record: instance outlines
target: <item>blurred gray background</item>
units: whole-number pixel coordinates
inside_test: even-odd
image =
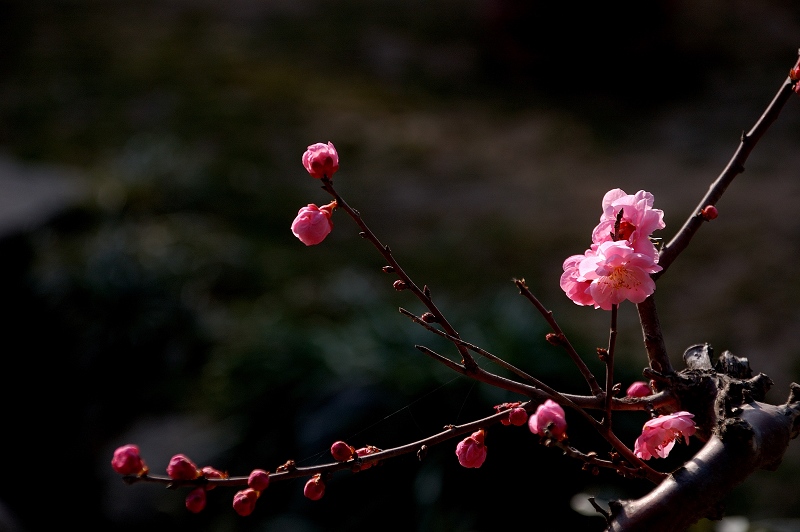
[[[288,229],[299,207],[330,200],[299,163],[307,144],[332,141],[341,155],[336,185],[419,284],[428,284],[439,307],[463,336],[565,392],[589,392],[565,354],[544,342],[547,325],[510,282],[523,276],[600,376],[594,348],[607,345],[608,313],[574,305],[557,287],[563,259],[587,248],[607,189],[650,190],[665,213],[665,241],[679,229],[784,80],[800,46],[800,9],[790,1],[659,1],[615,5],[506,0],[28,1],[0,1],[0,236],[4,381],[0,531],[47,530],[72,525],[103,530],[319,531],[324,530],[500,531],[525,518],[538,529],[602,530],[603,520],[570,501],[639,496],[650,487],[603,472],[593,477],[519,427],[493,427],[487,435],[488,460],[478,471],[459,468],[451,444],[432,448],[423,463],[410,455],[361,473],[336,475],[318,503],[302,498],[302,480],[273,484],[246,520],[230,509],[234,490],[216,489],[199,516],[183,509],[184,493],[150,485],[125,486],[109,466],[114,447],[137,442],[153,473],[161,473],[176,452],[240,476],[294,459],[301,465],[327,462],[329,444],[337,439],[386,449],[492,413],[492,405],[520,398],[462,379],[418,353],[415,343],[452,355],[453,349],[402,317],[396,309],[423,310],[410,294],[393,291],[379,254],[357,235],[358,227],[342,212],[334,214],[334,231],[321,245],[305,248]],[[701,341],[746,358],[776,383],[768,398],[781,403],[800,374],[798,253],[800,182],[800,100],[794,98],[764,138],[718,206],[720,212],[659,282],[656,298],[674,366],[687,346]],[[797,530],[800,452],[795,444],[779,471],[755,475],[726,501],[730,530]],[[618,379],[626,387],[646,365],[634,305],[621,306]],[[582,450],[607,451],[607,445],[568,413],[572,442]],[[645,416],[617,415],[619,437],[632,445]],[[697,449],[696,441],[654,467],[668,471]]]

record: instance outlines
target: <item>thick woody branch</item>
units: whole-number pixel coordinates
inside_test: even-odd
[[[665,273],[677,256],[686,248],[705,220],[702,211],[707,206],[716,204],[736,176],[745,171],[744,164],[755,146],[779,115],[785,104],[794,93],[793,89],[796,82],[787,76],[771,102],[749,132],[742,134],[739,145],[730,161],[719,176],[710,186],[706,194],[700,201],[677,234],[660,250],[658,263],[663,269],[651,276],[655,280]],[[652,295],[643,302],[637,305],[650,367],[665,376],[673,373],[668,356]]]
[[[652,294],[637,306],[645,347],[648,357],[650,368],[661,375],[667,376],[674,373],[667,351],[655,304],[654,294]],[[657,384],[657,390],[661,387]]]
[[[777,406],[752,401],[737,409],[735,416],[725,419],[717,431],[697,454],[647,495],[637,500],[615,501],[611,503],[611,517],[607,531],[612,532],[626,531],[671,532],[684,530],[701,518],[720,517],[719,502],[758,469],[774,470],[781,461],[791,439],[797,436],[797,425],[800,414],[800,386],[792,383],[792,394],[786,404]]]

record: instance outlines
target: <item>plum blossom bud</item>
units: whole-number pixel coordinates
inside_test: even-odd
[[[372,445],[368,445],[355,450],[356,457],[361,457],[380,452],[380,449]],[[367,469],[377,464],[377,462],[373,462],[371,463],[362,463],[357,471],[362,471]]]
[[[567,425],[563,408],[557,403],[548,398],[544,403],[538,406],[536,412],[530,416],[528,423],[530,431],[541,436],[546,436],[546,430],[549,430],[551,436],[558,440],[562,440],[566,438],[566,431]]]
[[[640,381],[636,381],[629,386],[626,391],[626,396],[631,397],[645,397],[651,395],[652,391],[647,383]]]
[[[333,457],[336,461],[341,462],[346,461],[352,458],[356,452],[354,448],[343,441],[337,441],[332,444],[331,449],[331,453]]]
[[[519,408],[521,403],[518,401],[516,402],[507,402],[496,405],[493,407],[498,413],[500,412],[507,411],[508,413],[506,418],[500,420],[501,424],[507,426],[513,424],[518,425],[516,426],[524,425],[527,420],[527,412],[523,409]],[[522,423],[519,422],[519,416],[522,415]],[[522,412],[515,412],[518,410],[522,410]],[[514,418],[514,422],[512,422],[512,417]]]
[[[250,474],[248,478],[248,486],[254,490],[259,492],[264,491],[268,487],[270,478],[269,476],[269,472],[261,469],[254,469]]]
[[[203,487],[197,487],[189,492],[185,500],[185,505],[188,510],[193,513],[198,513],[204,509],[206,505],[206,489]]]
[[[148,473],[148,469],[140,455],[138,446],[131,444],[127,444],[116,449],[111,462],[112,468],[118,473],[124,475],[140,475]]]
[[[683,437],[685,443],[689,444],[689,437],[695,433],[696,427],[692,419],[694,415],[686,411],[682,411],[667,415],[662,415],[645,423],[642,434],[635,440],[634,454],[645,461],[654,456],[666,458],[677,440]]]
[[[718,209],[713,205],[708,205],[701,210],[701,215],[704,220],[709,221],[714,219],[718,217]]]
[[[325,484],[321,478],[321,474],[316,474],[308,480],[304,487],[304,496],[311,500],[315,501],[321,499],[325,491]]]
[[[517,426],[521,426],[525,425],[528,419],[528,414],[525,408],[517,407],[510,410],[508,420],[511,425]]]
[[[331,219],[332,213],[336,206],[336,202],[334,201],[322,207],[318,207],[314,204],[310,204],[300,209],[291,226],[292,233],[307,246],[315,245],[321,243],[332,230],[333,226]]]
[[[248,516],[253,512],[260,493],[252,488],[248,488],[235,493],[233,500],[233,509],[241,516]]]
[[[302,161],[303,165],[311,176],[318,179],[325,177],[330,179],[339,167],[339,159],[337,151],[332,143],[328,142],[327,144],[321,143],[316,143],[308,146],[302,157]]]
[[[406,283],[402,280],[397,280],[393,282],[393,288],[397,291],[401,291],[406,289],[407,287]]]
[[[472,468],[479,468],[485,461],[487,454],[487,448],[484,443],[485,437],[485,429],[480,429],[457,444],[456,453],[459,462],[463,467]]]
[[[201,469],[202,476],[208,479],[226,479],[230,476],[226,472],[222,472],[210,466],[206,466]],[[209,491],[215,488],[215,484],[210,483],[205,486],[205,490]]]
[[[426,312],[421,315],[422,322],[423,321],[426,323],[434,323],[438,321],[436,317],[433,313],[429,312]]]
[[[789,75],[791,79],[791,80],[796,81],[800,80],[800,65],[795,65],[790,71]]]
[[[167,473],[170,478],[174,480],[193,480],[203,475],[197,467],[189,458],[182,454],[177,454],[172,457],[167,467]]]

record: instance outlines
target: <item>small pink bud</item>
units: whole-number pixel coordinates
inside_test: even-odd
[[[291,226],[292,233],[307,246],[315,245],[321,243],[333,229],[333,224],[330,218],[335,205],[335,201],[330,204],[324,206],[320,208],[314,204],[310,204],[300,209]]]
[[[463,467],[472,468],[479,468],[485,461],[487,454],[487,448],[484,443],[485,437],[485,429],[481,429],[458,443],[456,450],[456,454],[459,462]]]
[[[311,176],[318,179],[325,177],[330,179],[339,167],[339,159],[337,151],[332,143],[328,142],[327,144],[317,143],[308,146],[302,157],[302,161],[303,165]]]
[[[202,474],[194,463],[189,458],[182,454],[177,454],[172,457],[167,467],[167,473],[170,478],[176,480],[193,480],[201,476]]]
[[[494,406],[495,411],[499,413],[499,412],[508,411],[508,417],[500,420],[502,425],[507,426],[511,424],[510,418],[511,410],[519,406],[522,403],[518,402],[507,402],[500,404]],[[525,419],[527,420],[527,414]]]
[[[626,394],[629,397],[645,397],[651,395],[652,391],[647,383],[640,381],[636,381],[631,384],[627,389]]]
[[[336,461],[341,462],[351,459],[356,452],[354,448],[343,441],[337,441],[332,444],[331,449],[331,453],[333,457]]]
[[[528,414],[525,408],[517,407],[510,410],[508,420],[512,425],[517,426],[521,426],[525,425],[528,419]]]
[[[549,430],[551,436],[558,440],[562,440],[566,438],[566,431],[567,425],[563,408],[557,403],[548,398],[544,403],[538,406],[536,412],[529,418],[528,423],[530,431],[541,436],[546,436],[546,430]]]
[[[705,219],[703,220],[709,221],[714,219],[718,217],[718,209],[713,205],[708,205],[701,210],[701,216]]]
[[[140,475],[148,473],[148,469],[140,455],[138,446],[131,444],[127,444],[116,449],[111,462],[112,468],[118,473],[124,475]]]
[[[322,480],[320,474],[316,474],[308,480],[304,487],[304,496],[311,500],[315,501],[321,499],[325,491],[325,484]]]
[[[250,488],[235,493],[233,500],[233,509],[241,516],[249,516],[254,510],[260,493]]]
[[[206,505],[206,490],[202,487],[197,487],[189,492],[185,500],[185,505],[188,510],[193,513],[198,513],[204,509]]]
[[[422,322],[423,321],[426,323],[434,323],[438,321],[436,317],[433,313],[429,312],[426,312],[421,315]]]
[[[208,479],[226,479],[230,477],[226,472],[222,472],[210,466],[206,466],[202,468],[201,472],[204,477]],[[212,483],[208,483],[204,488],[209,491],[215,488],[215,485]]]
[[[248,480],[248,486],[254,490],[259,492],[264,491],[268,487],[270,478],[269,476],[269,472],[261,469],[254,469],[250,474]]]
[[[397,280],[393,282],[393,288],[397,291],[401,291],[406,289],[407,287],[406,283],[402,280]]]
[[[800,65],[797,65],[791,69],[789,74],[790,78],[794,81],[796,81],[800,80]]]

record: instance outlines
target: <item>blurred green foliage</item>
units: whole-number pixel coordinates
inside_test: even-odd
[[[409,457],[360,474],[337,476],[318,504],[303,499],[300,482],[272,485],[252,517],[240,520],[230,509],[231,492],[212,491],[207,510],[196,517],[183,509],[183,495],[148,486],[123,486],[107,464],[116,445],[138,442],[153,473],[162,471],[170,455],[180,452],[239,476],[258,466],[271,470],[291,457],[303,466],[326,461],[332,440],[391,447],[492,412],[491,405],[518,399],[455,376],[412,348],[417,343],[451,355],[454,349],[397,314],[398,305],[420,313],[419,303],[393,290],[378,255],[356,236],[356,227],[339,212],[332,235],[320,246],[305,249],[288,230],[299,206],[329,201],[299,165],[306,144],[333,140],[342,158],[336,186],[393,250],[415,280],[432,288],[434,298],[463,337],[524,368],[556,388],[582,393],[585,387],[566,357],[544,341],[545,323],[514,290],[510,277],[525,276],[534,293],[557,297],[560,260],[582,249],[574,236],[589,229],[544,209],[548,200],[531,197],[517,219],[496,217],[482,180],[493,172],[461,136],[470,127],[513,123],[515,113],[558,113],[543,145],[554,153],[586,127],[598,147],[636,138],[632,119],[702,91],[711,61],[720,70],[748,59],[724,39],[740,30],[740,18],[726,13],[713,36],[692,33],[704,21],[674,2],[647,3],[622,18],[613,6],[587,7],[585,14],[544,2],[411,1],[177,2],[3,2],[0,6],[0,142],[11,155],[28,162],[52,162],[82,169],[90,190],[88,197],[43,226],[4,238],[6,377],[21,386],[6,388],[5,476],[0,497],[24,530],[43,530],[65,523],[105,530],[178,529],[207,530],[494,530],[511,528],[522,516],[538,528],[601,529],[602,519],[580,515],[569,507],[570,496],[586,490],[619,498],[648,488],[604,473],[597,479],[556,457],[523,428],[495,428],[488,435],[489,459],[480,471],[458,468],[451,445],[431,450],[425,462]],[[596,342],[576,324],[564,324],[580,351],[592,353]],[[570,428],[590,447],[604,445],[577,421]],[[641,363],[618,366],[623,384],[639,378]],[[632,441],[642,420],[620,421],[619,433]],[[776,43],[767,40],[762,53],[778,62]],[[542,197],[567,183],[542,182]],[[192,428],[176,435],[168,428]]]

